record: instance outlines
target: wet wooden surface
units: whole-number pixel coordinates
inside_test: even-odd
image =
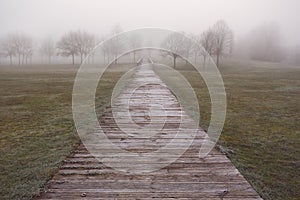
[[[223,199],[246,200],[262,199],[258,195],[225,155],[213,149],[206,158],[200,159],[198,153],[201,145],[206,136],[205,132],[197,128],[197,133],[190,147],[174,162],[153,172],[143,173],[120,172],[113,168],[107,166],[90,154],[82,144],[75,150],[73,154],[67,157],[57,174],[49,181],[44,192],[37,199],[158,199],[193,199],[202,200],[206,199],[215,200]],[[182,109],[176,98],[154,72],[150,64],[141,66],[133,75],[132,80],[114,102],[113,106],[117,109],[118,126],[110,108],[108,108],[99,120],[102,128],[109,139],[116,145],[129,152],[150,154],[163,147],[171,141],[175,143],[175,146],[171,146],[175,151],[181,148],[182,139],[190,136],[188,127],[184,129],[179,128],[182,121],[185,126],[194,126],[194,122]],[[154,161],[148,162],[144,160],[139,164],[144,167],[158,163],[164,162],[163,156]],[[134,163],[134,158],[128,157],[126,161],[122,160],[118,166],[127,167]],[[180,135],[176,146],[177,140],[172,140],[179,130]],[[157,133],[147,132],[148,127],[158,131]],[[130,111],[130,121],[126,113],[127,107]],[[120,124],[127,133],[119,129]],[[113,152],[106,152],[113,157]],[[143,85],[148,80],[149,84]],[[166,155],[168,158],[173,155]]]

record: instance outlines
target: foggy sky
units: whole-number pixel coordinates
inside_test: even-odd
[[[297,43],[300,44],[300,1],[296,0],[208,0],[204,1],[180,0],[0,0],[0,37],[12,32],[24,32],[36,38],[52,37],[57,38],[69,30],[74,30],[81,29],[100,35],[108,34],[112,26],[120,23],[124,30],[146,27],[157,27],[170,29],[180,31],[199,33],[211,25],[219,19],[224,19],[235,32],[235,35],[238,37],[250,31],[254,27],[263,23],[273,22],[277,22],[281,28],[282,34],[289,44]]]

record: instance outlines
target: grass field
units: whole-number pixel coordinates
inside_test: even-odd
[[[78,67],[68,66],[22,66],[18,67],[4,66],[0,66],[0,102],[1,108],[0,119],[0,128],[1,132],[0,139],[0,199],[29,199],[35,194],[39,192],[39,190],[58,168],[62,160],[72,151],[79,141],[74,126],[71,107],[72,99],[72,89],[75,76]],[[116,81],[123,72],[116,70],[104,75],[97,97],[97,108],[99,112],[106,106],[110,99],[109,95]]]
[[[230,61],[219,67],[224,79],[227,94],[228,106],[226,123],[219,144],[220,149],[226,153],[247,179],[265,199],[298,199],[299,195],[300,175],[299,171],[300,165],[300,122],[300,68],[295,68],[267,63]],[[79,141],[76,135],[71,112],[71,96],[73,83],[77,68],[72,66],[26,66],[20,67],[0,66],[0,107],[1,111],[0,116],[0,196],[4,199],[28,199],[35,195],[57,169],[63,159],[69,154]],[[210,118],[209,97],[205,85],[197,73],[190,70],[179,71],[190,81],[200,99],[201,121],[202,126],[206,128]],[[115,82],[122,74],[122,70],[115,70],[105,75],[96,100],[97,108],[101,111],[108,103],[111,90]]]
[[[220,68],[224,80],[227,96],[227,115],[225,125],[219,141],[219,147],[221,151],[225,152],[235,165],[259,193],[264,199],[277,200],[299,199],[300,195],[300,124],[300,67],[285,66],[281,64],[276,64],[257,62],[226,61]],[[196,92],[200,100],[201,122],[202,127],[207,128],[210,118],[210,99],[205,84],[195,71],[186,71],[182,70],[181,72],[190,81]]]

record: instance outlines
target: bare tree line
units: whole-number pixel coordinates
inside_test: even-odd
[[[15,33],[7,36],[7,38],[1,43],[1,47],[2,53],[5,57],[9,57],[10,63],[11,65],[13,62],[13,57],[15,57],[18,59],[18,63],[19,65],[23,64],[27,64],[31,61],[33,53],[33,40],[28,36],[24,34],[19,33]]]
[[[279,27],[274,24],[267,24],[259,26],[254,29],[249,34],[244,40],[235,41],[233,32],[224,20],[220,20],[210,27],[199,34],[187,34],[183,32],[181,36],[178,34],[172,34],[163,41],[161,46],[171,50],[170,52],[164,52],[162,55],[172,57],[174,69],[176,66],[176,62],[180,54],[186,58],[190,58],[194,57],[195,64],[201,55],[204,67],[208,56],[214,57],[219,68],[221,57],[234,56],[240,58],[247,57],[250,59],[265,61],[278,62],[285,60],[295,63],[300,63],[299,58],[300,53],[299,46],[296,46],[292,49],[284,49],[282,43],[283,40],[281,36]],[[57,42],[50,38],[47,38],[40,42],[36,42],[29,36],[23,33],[13,33],[9,34],[0,41],[0,56],[8,58],[10,65],[17,64],[19,65],[32,63],[32,58],[34,53],[39,53],[40,57],[46,58],[48,64],[51,64],[54,57],[58,56],[70,58],[73,66],[76,62],[75,58],[79,58],[79,62],[82,63],[84,58],[90,53],[87,62],[93,61],[93,54],[90,54],[96,44],[108,38],[103,36],[98,38],[96,35],[84,31],[78,30],[76,31],[70,31],[62,36]],[[120,41],[118,34],[123,31],[121,25],[116,25],[111,30],[109,35],[117,36],[111,39],[102,46],[103,62],[107,63],[112,60],[117,64],[117,57],[124,47],[123,41]],[[133,49],[141,45],[142,40],[138,35],[134,35],[128,39],[127,44]],[[185,35],[193,39],[199,45],[194,45],[182,36]],[[136,51],[132,51],[132,55],[134,64],[136,61]]]
[[[104,63],[108,64],[109,61],[113,60],[116,65],[118,60],[117,58],[124,48],[125,45],[128,45],[131,49],[135,49],[140,46],[142,42],[142,38],[138,35],[132,35],[125,41],[121,41],[117,34],[121,33],[123,31],[122,27],[119,25],[117,25],[113,27],[111,31],[111,35],[115,37],[109,39],[106,43],[102,45],[102,51]],[[132,51],[133,59],[133,63],[136,63],[136,50]],[[100,40],[105,40],[105,36]]]
[[[234,38],[234,33],[226,23],[225,21],[219,20],[212,26],[198,35],[181,33],[184,35],[193,39],[198,45],[191,45],[184,39],[185,37],[178,34],[173,34],[171,35],[163,41],[162,46],[173,51],[171,52],[164,52],[163,55],[171,57],[173,60],[173,66],[175,69],[177,58],[181,55],[186,59],[194,55],[194,63],[196,63],[199,56],[202,56],[203,67],[205,66],[208,56],[215,58],[216,64],[219,68],[221,57],[229,57],[234,56],[235,58],[239,58],[271,62],[284,62],[299,65],[300,63],[300,51],[299,44],[294,46],[288,46],[283,38],[278,25],[273,22],[269,23],[265,23],[256,27],[242,40],[238,40]]]
[[[164,52],[164,54],[173,57],[173,67],[176,68],[176,59],[182,54],[187,60],[192,54],[195,58],[194,62],[196,62],[198,55],[203,56],[203,64],[205,65],[206,60],[207,56],[216,56],[216,63],[218,67],[219,65],[221,56],[227,55],[231,55],[233,51],[233,42],[234,40],[233,35],[233,31],[229,27],[225,21],[220,20],[216,22],[213,26],[204,31],[199,35],[186,35],[193,39],[197,45],[193,45],[190,40],[185,37],[186,34],[184,32],[181,34],[172,34],[163,41],[162,46],[172,51],[168,52]]]
[[[42,42],[39,49],[40,54],[43,58],[44,55],[47,59],[48,61],[48,64],[51,64],[52,59],[55,54],[56,50],[55,52],[55,42],[50,38],[48,38],[43,41]]]
[[[57,55],[64,57],[72,57],[72,64],[75,64],[75,56],[79,56],[81,64],[83,62],[83,58],[87,56],[89,53],[95,46],[97,42],[95,36],[87,32],[78,30],[79,31],[71,31],[61,37],[59,41],[55,43],[52,39],[48,38],[41,42],[41,43],[37,48],[34,44],[32,38],[26,35],[21,33],[17,33],[9,34],[1,43],[1,53],[4,57],[8,57],[12,66],[13,62],[13,58],[17,58],[18,62],[18,65],[26,64],[30,64],[34,51],[38,51],[41,56],[45,56],[50,64],[53,57]]]
[[[26,64],[29,57],[31,59],[34,50],[38,51],[42,57],[46,57],[49,64],[50,64],[54,56],[71,57],[73,66],[75,63],[75,57],[80,57],[80,63],[82,63],[84,58],[89,54],[96,44],[105,39],[105,36],[98,39],[95,35],[79,30],[77,31],[70,31],[64,35],[55,43],[52,39],[48,38],[41,42],[38,48],[34,48],[31,38],[23,34],[10,34],[4,39],[1,45],[1,49],[4,56],[10,58],[10,64],[13,64],[13,58],[18,56],[19,60],[18,64]],[[198,36],[193,34],[187,35],[194,39],[199,45],[202,45],[205,51],[197,46],[193,45],[189,40],[184,39],[184,37],[174,34],[167,38],[162,45],[171,50],[172,51],[165,54],[173,57],[173,64],[175,68],[178,55],[183,55],[187,58],[190,56],[194,55],[196,61],[197,56],[202,55],[204,59],[204,65],[207,56],[216,55],[217,65],[219,65],[219,60],[221,56],[232,53],[233,35],[227,24],[223,21],[218,21],[216,24]],[[122,50],[124,45],[119,39],[118,34],[123,31],[121,25],[116,25],[111,29],[111,34],[116,36],[107,42],[102,47],[102,49],[104,64],[113,59],[117,64],[117,57]],[[133,49],[139,46],[142,42],[140,36],[133,36],[128,39],[129,44]],[[133,62],[136,63],[136,51],[133,51]],[[25,57],[26,62],[21,61],[21,57]]]
[[[71,58],[71,62],[74,66],[75,62],[75,58],[79,58],[79,62],[82,63],[84,59],[89,55],[86,62],[93,61],[93,50],[97,44],[109,37],[103,36],[99,38],[95,35],[81,30],[76,31],[70,31],[62,36],[57,42],[50,38],[46,38],[37,46],[34,45],[32,38],[22,33],[15,33],[9,34],[1,41],[0,45],[0,52],[2,56],[8,58],[11,65],[16,64],[22,65],[23,64],[30,64],[34,51],[38,53],[41,58],[46,58],[48,64],[50,64],[55,56],[59,56],[69,58]],[[121,25],[115,25],[111,30],[109,35],[116,36],[107,41],[102,47],[103,59],[104,63],[107,63],[112,60],[117,64],[117,57],[123,49],[125,44],[120,39],[117,35],[123,31]],[[130,45],[133,49],[141,45],[141,39],[137,34],[129,38],[126,45]],[[133,53],[133,62],[136,63],[136,50]],[[19,59],[17,63],[13,63],[14,59],[15,58]]]
[[[95,47],[96,43],[96,41],[95,36],[84,31],[70,31],[70,32],[66,34],[57,42],[56,47],[58,50],[57,55],[59,55],[65,57],[71,57],[72,59],[72,63],[74,66],[75,62],[75,56],[79,56],[80,58],[80,63],[84,62],[83,61],[83,58],[87,56],[91,50]]]
[[[75,63],[75,57],[80,57],[80,63],[82,63],[84,58],[88,55],[98,42],[105,39],[104,37],[97,39],[95,35],[79,30],[77,31],[70,31],[64,35],[55,43],[52,39],[48,38],[41,42],[40,46],[36,50],[33,45],[32,39],[28,36],[24,34],[11,34],[6,37],[1,44],[2,54],[10,59],[10,64],[13,64],[13,57],[18,57],[19,61],[18,64],[27,64],[27,60],[32,58],[33,52],[35,50],[39,52],[42,57],[46,57],[50,65],[53,56],[71,57],[73,66]],[[172,51],[168,54],[173,57],[173,65],[176,66],[176,60],[179,54],[188,57],[193,54],[196,56],[201,55],[204,57],[204,63],[207,56],[215,54],[217,58],[217,65],[219,65],[219,58],[226,53],[231,52],[230,48],[233,40],[232,36],[232,32],[224,21],[218,21],[215,25],[202,33],[201,36],[189,35],[195,39],[199,44],[203,46],[206,52],[202,52],[201,48],[192,45],[191,40],[185,40],[184,37],[174,34],[167,38],[162,45],[167,47]],[[111,31],[111,35],[117,36],[108,41],[102,48],[104,64],[113,58],[116,64],[117,62],[117,57],[122,50],[124,44],[119,40],[118,35],[122,30],[121,25],[115,25]],[[135,35],[128,39],[129,44],[133,49],[139,46],[142,42],[140,37]],[[136,50],[133,53],[133,62],[136,63]]]

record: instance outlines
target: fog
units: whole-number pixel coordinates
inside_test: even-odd
[[[300,44],[300,18],[299,14],[300,2],[297,0],[225,0],[194,1],[154,0],[150,1],[142,0],[65,0],[1,0],[0,3],[0,38],[12,32],[23,32],[37,39],[41,39],[50,36],[56,39],[69,30],[75,30],[79,29],[88,31],[98,35],[104,35],[108,34],[114,24],[121,24],[124,30],[146,27],[157,27],[170,29],[180,31],[199,33],[220,19],[224,19],[233,30],[237,39],[241,37],[253,29],[253,27],[266,23],[275,22],[279,25],[281,32],[286,44],[292,45],[296,44]]]

